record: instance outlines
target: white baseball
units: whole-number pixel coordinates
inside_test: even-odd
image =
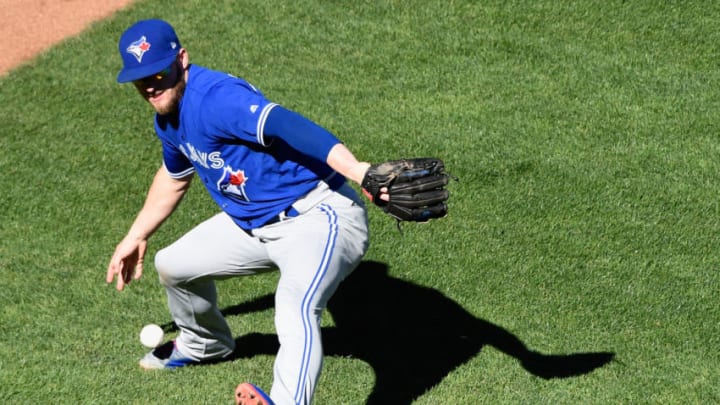
[[[155,324],[148,324],[141,329],[140,336],[140,340],[143,345],[149,348],[154,348],[160,345],[163,340],[164,336],[164,332],[162,328]]]

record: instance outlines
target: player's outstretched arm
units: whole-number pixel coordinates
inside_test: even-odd
[[[367,162],[362,162],[358,161],[352,152],[343,144],[336,144],[330,151],[327,158],[328,165],[343,176],[361,186],[362,182],[371,164]],[[379,198],[388,202],[390,196],[386,193],[387,189],[382,189],[382,193]]]
[[[106,277],[106,283],[112,283],[116,278],[116,288],[120,291],[134,279],[140,278],[142,274],[144,258],[148,239],[172,213],[179,204],[190,185],[191,176],[181,179],[173,179],[163,166],[158,171],[149,190],[145,203],[127,234],[117,246],[108,266]]]
[[[338,143],[330,151],[327,158],[328,165],[343,176],[361,186],[364,178],[371,164],[367,162],[360,162],[348,148],[344,144]],[[380,191],[379,199],[385,201],[389,201],[390,196],[387,192],[387,188],[382,188]]]
[[[367,169],[370,167],[370,163],[364,162],[360,162],[344,144],[338,143],[332,147],[327,157],[327,162],[329,166],[342,175],[360,185]]]

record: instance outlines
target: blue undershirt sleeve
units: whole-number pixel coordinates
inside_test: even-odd
[[[333,146],[341,142],[331,133],[327,130],[301,115],[295,112],[289,110],[277,104],[269,113],[265,123],[264,130],[265,136],[276,137],[282,139],[293,148],[300,152],[323,162],[326,162],[329,153]]]

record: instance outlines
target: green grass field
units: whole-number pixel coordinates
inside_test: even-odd
[[[269,389],[274,351],[273,313],[267,304],[277,278],[276,274],[219,283],[220,301],[240,345],[234,361],[164,373],[143,373],[136,362],[146,352],[137,339],[141,326],[150,322],[171,326],[163,292],[151,263],[144,277],[120,294],[104,282],[107,261],[143,202],[145,192],[160,161],[159,144],[152,131],[152,112],[131,87],[114,83],[120,64],[116,42],[121,32],[138,18],[161,17],[174,24],[194,63],[242,75],[276,102],[301,112],[332,130],[362,159],[372,161],[414,156],[441,156],[454,176],[450,216],[426,225],[406,224],[401,237],[392,220],[377,209],[371,210],[372,244],[365,261],[323,318],[327,356],[315,404],[612,404],[704,404],[720,402],[720,196],[720,30],[720,3],[712,1],[355,1],[192,1],[143,0],[0,79],[0,402],[4,404],[230,404],[234,385],[247,379]],[[181,208],[151,240],[148,257],[217,210],[197,181]]]

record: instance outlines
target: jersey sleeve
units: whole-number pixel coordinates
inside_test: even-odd
[[[163,163],[170,177],[177,179],[185,178],[189,175],[193,174],[195,170],[189,159],[176,147],[163,140],[162,145]]]
[[[262,93],[246,82],[238,80],[232,83],[219,86],[208,94],[203,102],[203,119],[204,125],[214,136],[227,140],[239,139],[243,141],[255,143],[269,147],[269,143],[264,137],[262,129],[269,113],[276,105],[265,98]]]

